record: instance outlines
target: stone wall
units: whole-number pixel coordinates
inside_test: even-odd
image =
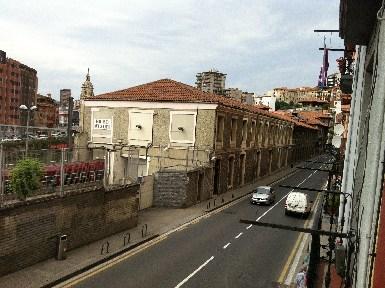
[[[155,175],[155,179],[153,199],[153,205],[160,207],[187,207],[195,204],[201,201],[209,199],[212,195],[212,191],[213,187],[212,182],[212,173],[211,168],[205,167],[201,167],[196,169],[188,171],[179,171],[175,170],[171,171],[158,171]]]
[[[64,234],[68,235],[68,250],[72,249],[103,238],[107,236],[136,226],[138,218],[138,200],[135,196],[140,186],[136,184],[107,191],[103,188],[91,191],[72,192],[62,197],[54,195],[46,198],[30,199],[24,202],[18,202],[11,206],[0,208],[0,275],[6,274],[55,256],[56,252],[57,235]]]

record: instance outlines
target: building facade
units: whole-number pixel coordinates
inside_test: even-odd
[[[258,96],[256,95],[252,98],[254,98],[254,104],[257,105],[264,105],[270,107],[270,111],[275,111],[275,109],[276,97],[273,95],[264,95]]]
[[[196,76],[196,83],[195,83],[197,88],[204,92],[213,93],[219,95],[224,95],[225,91],[225,86],[226,74],[220,72],[216,70],[212,69],[212,70],[204,72],[198,73]]]
[[[200,183],[207,183],[203,186],[196,184],[200,190],[188,203],[194,203],[242,186],[285,166],[295,159],[310,157],[315,154],[315,143],[306,142],[306,150],[296,156],[292,153],[293,133],[299,129],[307,131],[306,137],[317,140],[317,129],[305,124],[261,110],[255,106],[242,103],[236,100],[213,94],[203,93],[198,89],[173,80],[164,79],[122,90],[82,99],[81,128],[76,145],[89,148],[89,154],[80,157],[95,157],[96,150],[106,148],[111,152],[108,158],[113,164],[110,171],[110,181],[123,183],[138,176],[155,175],[155,188],[167,171],[169,177],[174,173],[199,169],[199,176],[193,178]],[[175,199],[162,189],[154,189],[154,196],[159,202],[160,193],[166,193],[163,199]],[[138,163],[137,168],[131,164]]]
[[[46,96],[37,94],[37,106],[38,110],[33,113],[33,122],[34,126],[39,127],[54,128],[58,126],[59,118],[59,104],[52,98],[50,93]]]
[[[342,245],[346,252],[342,261],[343,265],[341,274],[345,287],[383,287],[385,282],[385,235],[384,182],[385,128],[384,124],[385,112],[385,2],[378,0],[363,3],[359,1],[340,1],[340,36],[344,39],[345,47],[345,54],[342,62],[349,64],[343,65],[341,73],[341,90],[345,93],[353,92],[351,96],[343,94],[341,108],[342,112],[348,114],[348,132],[343,167],[343,175],[341,187],[341,192],[346,193],[346,198],[342,194],[340,199],[339,222],[339,231],[349,233],[349,237],[343,239]],[[354,50],[355,58],[347,53]]]
[[[20,113],[19,105],[25,105],[29,107],[36,104],[38,83],[37,72],[36,70],[25,65],[16,60],[6,57],[6,52],[0,50],[0,124],[7,125],[26,125],[26,116]]]
[[[283,87],[279,88],[274,88],[273,93],[278,101],[283,101],[287,103],[293,103],[295,104],[312,99],[316,99],[321,101],[325,101],[330,102],[335,96],[335,90],[333,87],[321,89],[317,87],[306,87],[292,88]]]

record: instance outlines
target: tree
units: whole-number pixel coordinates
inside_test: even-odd
[[[301,105],[292,101],[289,102],[291,103],[288,103],[284,101],[276,101],[276,102],[275,106],[276,110],[285,110],[297,108],[301,107]]]
[[[36,159],[25,159],[17,162],[14,168],[11,172],[11,187],[13,192],[16,193],[19,198],[25,200],[26,197],[32,194],[36,190],[40,187],[40,181],[43,174],[43,169],[42,165],[40,161]]]

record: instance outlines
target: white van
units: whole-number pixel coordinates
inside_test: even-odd
[[[313,201],[310,201],[308,195],[304,193],[295,191],[288,194],[285,205],[285,215],[289,215],[290,213],[301,214],[306,217],[308,217],[312,208]]]

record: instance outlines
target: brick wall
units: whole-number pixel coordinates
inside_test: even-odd
[[[0,208],[0,275],[6,274],[55,256],[56,252],[56,236],[60,234],[68,234],[68,249],[72,249],[103,238],[109,235],[128,229],[137,225],[138,200],[135,196],[140,185],[136,184],[107,191],[103,188],[91,191],[73,192],[62,197],[54,196],[38,199],[33,199],[17,203],[12,206]]]

